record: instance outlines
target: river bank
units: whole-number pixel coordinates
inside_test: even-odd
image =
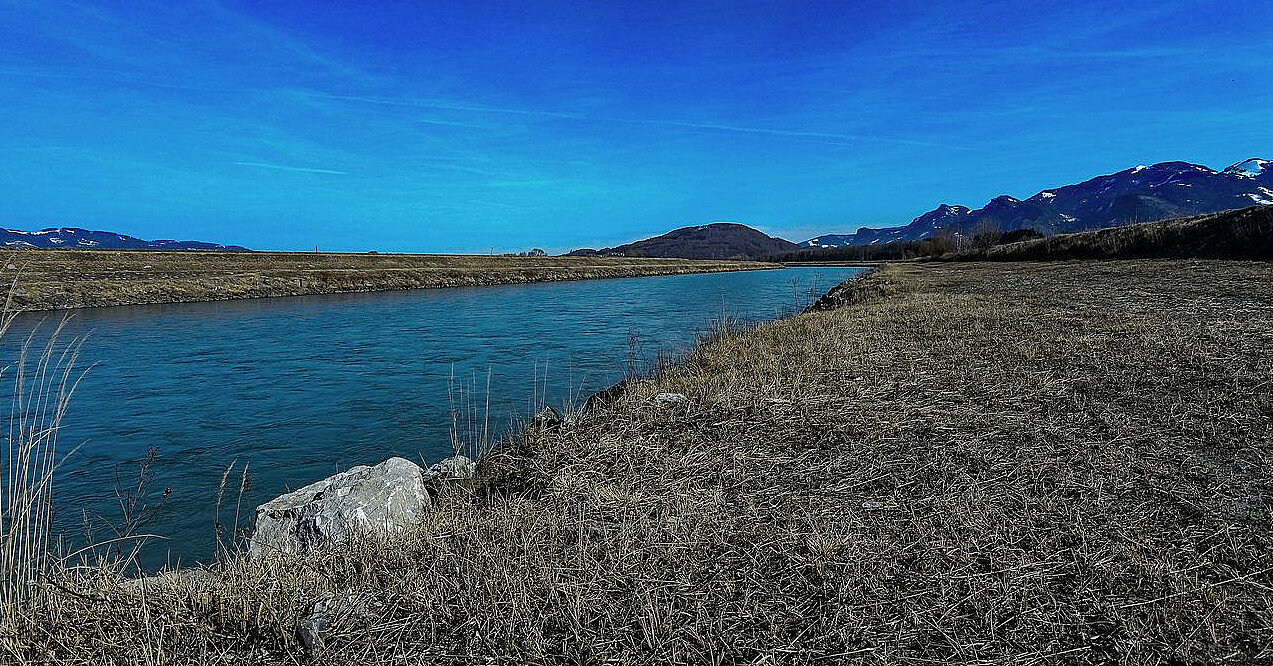
[[[249,252],[61,250],[20,250],[6,254],[5,278],[17,281],[12,296],[14,305],[21,310],[46,310],[125,305],[208,301],[288,296],[633,277],[779,268],[775,263],[665,259],[389,254]]]
[[[1142,261],[1089,263],[892,265],[873,273],[836,306],[753,328],[722,331],[658,377],[629,383],[622,395],[550,427],[534,427],[480,463],[477,482],[449,485],[417,529],[389,540],[277,559],[232,559],[212,573],[135,587],[96,580],[27,613],[33,626],[15,628],[4,641],[16,653],[52,664],[97,659],[140,664],[153,654],[166,663],[291,662],[529,663],[938,662],[944,663],[1257,662],[1273,656],[1273,530],[1270,526],[1273,450],[1273,270],[1259,262]],[[321,642],[302,637],[321,607]],[[684,402],[654,399],[660,392],[685,395]]]
[[[463,440],[499,439],[538,403],[563,407],[620,379],[692,348],[697,334],[723,315],[742,321],[767,321],[799,311],[819,294],[859,271],[846,268],[801,268],[596,280],[90,309],[75,312],[62,330],[66,339],[86,338],[80,365],[91,368],[79,385],[59,434],[66,447],[81,446],[63,465],[58,490],[62,531],[79,536],[82,509],[108,522],[120,513],[113,489],[116,468],[132,469],[152,445],[158,448],[154,484],[175,489],[147,528],[167,538],[149,543],[141,558],[148,571],[178,559],[187,563],[207,561],[215,554],[212,505],[223,469],[235,460],[252,466],[252,485],[242,504],[247,508],[353,465],[377,463],[391,456],[434,461],[451,451],[453,429]],[[38,340],[53,327],[42,315],[20,316],[9,331],[9,350],[32,334]],[[458,403],[480,403],[480,418]]]

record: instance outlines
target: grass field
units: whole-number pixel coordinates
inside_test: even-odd
[[[752,262],[570,257],[505,257],[501,256],[315,253],[64,250],[20,250],[7,254],[6,277],[17,273],[17,287],[13,294],[16,307],[32,310],[152,303],[219,300],[315,294],[645,276],[767,268],[776,266]]]
[[[834,308],[747,330],[723,330],[664,375],[639,381],[613,403],[570,416],[561,428],[529,431],[482,462],[483,482],[455,488],[422,528],[402,538],[273,562],[232,559],[212,573],[127,585],[83,574],[68,576],[22,608],[0,641],[11,657],[47,663],[705,663],[994,663],[1268,663],[1273,655],[1273,269],[1261,262],[1144,261],[1122,262],[904,264],[878,270]],[[296,629],[320,599],[330,608],[321,641],[306,647]],[[650,399],[659,390],[685,393],[688,404],[660,407]]]

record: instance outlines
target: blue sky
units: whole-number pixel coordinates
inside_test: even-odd
[[[158,3],[0,0],[0,226],[27,229],[63,225],[107,229],[149,238],[191,238],[273,249],[477,252],[612,245],[692,224],[735,220],[796,241],[818,234],[905,223],[941,202],[978,206],[999,193],[1018,196],[1144,163],[1180,159],[1220,168],[1254,155],[1273,158],[1273,2],[1250,1],[904,2],[336,2],[196,0]]]

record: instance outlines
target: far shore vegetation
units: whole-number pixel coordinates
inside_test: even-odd
[[[1273,660],[1273,390],[1273,269],[1261,261],[1136,260],[1095,262],[936,262],[891,264],[839,289],[834,304],[759,327],[722,326],[686,357],[549,426],[533,426],[483,456],[475,481],[454,484],[417,530],[388,539],[372,538],[304,555],[249,560],[230,547],[216,565],[133,581],[121,575],[128,555],[96,562],[44,556],[5,580],[7,605],[0,619],[0,660],[48,664],[360,664],[1109,663],[1263,663]],[[312,616],[319,601],[326,612],[317,641]],[[685,395],[684,401],[656,401],[659,392]]]
[[[6,255],[8,274],[19,274],[11,298],[14,309],[38,310],[375,291],[665,275],[772,268],[778,266],[757,262],[622,258],[550,257],[538,248],[519,255],[470,255],[274,252],[70,250],[14,250]]]

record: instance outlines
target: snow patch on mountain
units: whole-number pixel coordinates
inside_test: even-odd
[[[1253,193],[1247,195],[1255,203],[1261,205],[1269,205],[1273,204],[1273,190],[1263,187],[1259,187],[1259,194]]]
[[[1252,158],[1233,165],[1225,169],[1224,173],[1247,178],[1257,178],[1264,174],[1269,165],[1273,163],[1268,160]]]

